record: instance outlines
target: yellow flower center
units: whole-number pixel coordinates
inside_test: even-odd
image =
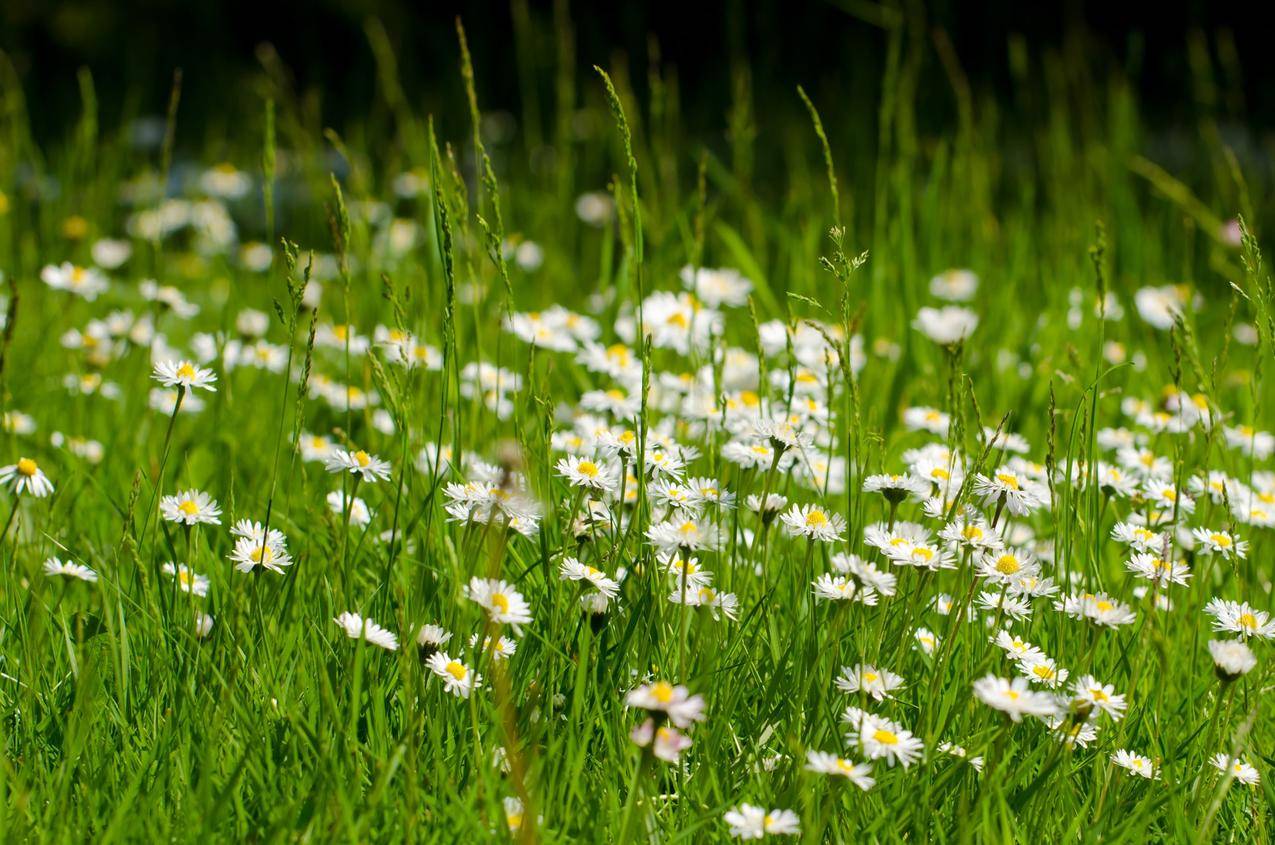
[[[667,704],[671,702],[673,697],[673,687],[667,682],[661,681],[652,685],[650,689],[650,693],[655,700],[661,704]]]
[[[502,613],[508,613],[510,604],[508,597],[502,593],[493,593],[490,598],[491,605]]]
[[[817,509],[813,509],[806,515],[806,524],[810,526],[820,526],[828,523],[828,519],[825,513]]]
[[[458,661],[452,659],[445,667],[445,671],[458,681],[464,681],[468,674],[468,669]]]
[[[1012,575],[1019,571],[1021,566],[1016,556],[1010,554],[1000,555],[995,564],[996,570],[1002,574],[1007,575]]]
[[[578,463],[577,469],[580,474],[594,479],[599,473],[599,469],[596,464],[591,461],[586,460]]]
[[[192,379],[196,378],[196,372],[194,368],[189,362],[184,361],[177,367],[176,374],[179,378]]]
[[[1020,490],[1020,485],[1018,480],[1015,475],[1008,473],[998,473],[996,477],[999,482],[1009,488],[1015,490]]]
[[[189,516],[194,516],[198,514],[199,508],[197,504],[191,499],[186,499],[179,504],[177,509],[181,512]]]
[[[17,463],[17,470],[19,474],[28,477],[32,477],[37,473],[38,469],[37,463],[31,459],[23,457]]]
[[[867,683],[873,683],[877,681],[879,677],[876,673],[872,672],[865,672],[862,677],[863,681]]]
[[[1101,612],[1108,612],[1114,609],[1114,605],[1112,603],[1105,600],[1099,600],[1095,603],[1095,607]]]
[[[370,462],[370,456],[364,450],[360,450],[354,453],[353,458],[359,467],[367,467]]]
[[[881,729],[877,729],[873,734],[873,739],[880,744],[893,746],[899,744],[899,739],[897,735],[889,730]]]
[[[1258,626],[1257,619],[1253,613],[1245,612],[1239,616],[1237,621],[1238,625],[1246,629],[1255,630]]]
[[[1227,548],[1232,545],[1232,540],[1228,535],[1217,532],[1210,534],[1210,540],[1219,547]]]

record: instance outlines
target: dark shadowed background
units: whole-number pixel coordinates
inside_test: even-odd
[[[226,133],[259,113],[262,68],[284,69],[299,96],[308,96],[324,125],[340,128],[376,109],[376,66],[366,32],[368,20],[380,20],[396,53],[404,90],[417,110],[444,114],[461,104],[453,18],[461,14],[469,31],[483,107],[520,114],[525,97],[551,102],[555,41],[554,2],[402,2],[398,0],[310,0],[306,2],[169,2],[165,0],[5,0],[0,6],[0,43],[23,83],[37,140],[61,137],[79,114],[78,69],[91,69],[105,129],[128,117],[163,112],[174,67],[185,71],[178,145]],[[1275,71],[1256,12],[1236,3],[1196,2],[1147,5],[1113,2],[938,2],[906,6],[924,12],[929,37],[947,39],[976,94],[994,94],[1012,108],[1014,97],[1013,55],[1047,53],[1092,65],[1095,76],[1119,70],[1133,82],[1144,118],[1152,127],[1184,124],[1203,106],[1261,129],[1275,123]],[[842,101],[848,111],[871,114],[886,60],[889,7],[859,0],[722,2],[576,3],[559,4],[572,21],[579,78],[593,65],[626,65],[640,97],[652,58],[677,79],[682,118],[690,130],[718,131],[724,125],[735,71],[749,66],[761,122],[798,106],[792,92],[799,82],[823,105]],[[952,119],[953,107],[945,70],[937,60],[927,71],[938,84],[921,86],[918,113],[939,126]],[[1206,58],[1217,78],[1215,92],[1200,84],[1199,65]],[[534,71],[539,83],[529,85],[520,69]]]

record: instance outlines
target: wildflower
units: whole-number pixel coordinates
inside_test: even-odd
[[[1020,661],[1020,668],[1024,677],[1033,682],[1041,683],[1050,688],[1056,688],[1065,682],[1069,674],[1068,670],[1057,667],[1055,661],[1045,656],[1028,661]]]
[[[1247,558],[1248,543],[1224,531],[1212,531],[1202,528],[1197,528],[1192,531],[1192,536],[1196,543],[1197,552],[1203,554],[1217,554],[1226,559],[1238,558],[1243,559]]]
[[[1111,537],[1118,542],[1128,545],[1136,551],[1146,553],[1156,553],[1162,551],[1167,541],[1167,536],[1151,530],[1145,526],[1139,525],[1129,522],[1119,522],[1112,528]]]
[[[1044,506],[1047,498],[1047,492],[1042,490],[1038,483],[1007,467],[1001,467],[991,477],[980,474],[975,477],[974,489],[977,494],[981,496],[985,505],[1003,505],[1012,515],[1024,516]]]
[[[55,557],[51,557],[44,562],[43,569],[46,575],[52,577],[60,576],[68,578],[74,578],[92,583],[98,581],[98,574],[89,567],[69,561],[63,561]]]
[[[217,380],[216,374],[210,369],[200,367],[186,360],[167,360],[155,362],[152,378],[169,388],[201,389],[216,392],[214,384]]]
[[[847,738],[858,745],[866,757],[872,760],[884,758],[888,766],[892,766],[897,762],[904,768],[908,767],[920,757],[924,747],[922,741],[898,723],[883,717],[868,714],[857,722],[857,730]]]
[[[679,685],[675,686],[663,681],[657,681],[650,684],[642,685],[629,692],[626,698],[626,706],[665,714],[671,723],[680,729],[686,729],[694,722],[705,719],[705,703],[702,696],[690,694],[686,687]]]
[[[869,586],[860,587],[856,581],[840,576],[836,576],[829,574],[823,574],[813,582],[813,589],[816,597],[823,600],[836,601],[849,601],[854,600],[869,606],[877,604],[876,592]]]
[[[371,512],[364,500],[357,497],[349,497],[348,506],[350,523],[355,526],[365,526],[370,523],[372,516]],[[345,514],[347,507],[347,497],[341,490],[335,490],[328,493],[325,498],[330,510],[337,514]]]
[[[800,820],[796,813],[791,810],[783,809],[768,810],[743,802],[737,807],[727,811],[723,817],[729,827],[730,836],[741,839],[760,839],[768,834],[777,835],[798,835],[800,831]]]
[[[35,460],[25,457],[21,457],[16,464],[6,466],[0,469],[0,484],[7,486],[17,495],[27,492],[38,498],[48,497],[54,490],[53,485],[45,474],[39,467]]]
[[[443,680],[446,691],[458,697],[468,698],[473,690],[481,686],[481,676],[474,672],[458,659],[454,659],[445,652],[440,650],[433,653],[427,659],[427,663],[434,674]]]
[[[1110,759],[1114,764],[1146,779],[1154,779],[1156,775],[1155,768],[1150,759],[1136,753],[1123,749],[1119,749],[1112,754]]]
[[[747,304],[748,295],[752,289],[752,282],[733,269],[693,268],[689,265],[682,268],[679,275],[684,287],[691,291],[697,298],[711,308],[717,308],[723,305],[737,307]]]
[[[1022,678],[1004,679],[991,674],[974,683],[974,694],[987,706],[1005,713],[1015,722],[1021,721],[1023,715],[1042,716],[1053,715],[1057,710],[1057,704],[1051,695],[1030,690],[1027,680]]]
[[[950,416],[936,409],[926,407],[912,407],[905,410],[903,416],[904,425],[911,430],[918,431],[925,431],[943,437],[947,436],[950,420]]]
[[[1022,663],[1028,663],[1045,659],[1044,653],[1038,648],[1005,630],[1001,630],[991,639],[993,643],[1006,652],[1007,656]]]
[[[648,718],[634,727],[630,734],[630,739],[637,745],[644,748],[650,746],[655,757],[670,763],[678,763],[681,753],[693,744],[691,739],[675,728],[664,725],[656,727],[655,718]]]
[[[373,482],[389,478],[391,471],[391,464],[362,450],[347,451],[338,449],[333,451],[325,461],[325,467],[329,473],[347,472],[359,476],[362,481]]]
[[[838,514],[829,512],[816,505],[795,505],[780,517],[788,532],[794,536],[803,536],[813,540],[829,542],[840,540],[845,527],[845,520]]]
[[[973,271],[966,269],[949,269],[931,278],[929,285],[929,290],[932,295],[938,298],[954,302],[960,302],[972,299],[978,287],[979,281],[978,277]]]
[[[271,528],[268,533],[259,524],[242,520],[231,530],[237,539],[230,558],[238,571],[245,573],[251,572],[258,566],[281,575],[284,567],[291,565],[292,561],[286,547],[286,540],[283,533]]]
[[[1126,702],[1124,695],[1115,693],[1113,685],[1103,684],[1091,675],[1086,675],[1076,681],[1073,687],[1074,700],[1083,704],[1088,704],[1107,714],[1117,721],[1123,718]]]
[[[184,564],[176,564],[169,562],[163,565],[162,572],[175,578],[180,591],[202,597],[206,596],[209,588],[209,581],[207,577],[194,572],[191,568]]]
[[[334,622],[343,628],[348,637],[354,639],[361,639],[390,651],[396,651],[398,647],[398,639],[394,634],[376,623],[369,618],[365,618],[355,613],[346,611],[334,618]]]
[[[564,580],[585,581],[610,598],[614,598],[618,594],[619,584],[600,570],[580,563],[575,557],[565,557],[560,564],[560,577]]]
[[[1254,668],[1257,663],[1257,659],[1248,645],[1243,640],[1209,640],[1208,648],[1215,664],[1215,670],[1220,678],[1227,682],[1234,681]]]
[[[163,496],[159,505],[164,520],[190,526],[197,524],[208,524],[219,525],[221,511],[216,502],[204,491],[190,489],[173,496]]]
[[[708,607],[715,619],[719,619],[722,614],[732,621],[738,619],[738,598],[734,593],[721,592],[706,585],[692,591],[679,588],[673,590],[668,598],[671,602],[677,604],[683,604],[693,607]]]
[[[1077,619],[1086,619],[1100,626],[1115,627],[1131,623],[1136,619],[1136,613],[1126,605],[1103,593],[1085,593],[1065,596],[1054,603],[1054,607],[1070,617]]]
[[[1257,769],[1248,763],[1241,757],[1232,757],[1224,752],[1219,752],[1209,759],[1210,764],[1219,770],[1228,774],[1241,783],[1252,786],[1258,785],[1260,781],[1260,775]]]
[[[851,693],[863,692],[877,701],[892,697],[891,692],[904,686],[904,680],[901,676],[887,670],[864,664],[857,664],[852,667],[842,667],[841,674],[835,681],[837,688],[844,692]]]
[[[917,645],[925,655],[933,655],[939,644],[939,639],[937,635],[928,629],[922,627],[916,629],[913,635]]]
[[[864,492],[880,492],[891,504],[896,504],[909,497],[918,500],[922,499],[929,494],[931,487],[931,482],[908,473],[901,475],[888,474],[870,475],[864,481],[862,487]]]
[[[70,292],[88,301],[92,301],[109,288],[109,281],[103,273],[93,268],[84,268],[64,261],[61,265],[48,265],[41,269],[41,280],[52,289]]]
[[[1155,555],[1146,553],[1134,554],[1126,564],[1127,569],[1140,577],[1156,583],[1162,587],[1168,584],[1186,585],[1191,575],[1189,568],[1183,562],[1173,560],[1165,561]]]
[[[510,584],[502,580],[472,577],[464,591],[467,598],[484,608],[492,622],[511,625],[516,632],[520,631],[521,625],[530,624],[532,618],[529,606],[521,594]]]
[[[1213,598],[1204,607],[1205,612],[1214,617],[1213,627],[1215,631],[1236,633],[1245,639],[1251,636],[1263,639],[1275,639],[1275,623],[1267,612],[1256,609],[1244,602],[1236,602]]]
[[[924,307],[919,310],[913,322],[913,327],[935,342],[944,345],[953,345],[967,339],[979,323],[978,315],[968,309],[957,306],[946,306],[941,308]]]
[[[812,750],[807,750],[806,770],[827,775],[844,777],[863,791],[869,791],[875,784],[875,779],[871,776],[872,768],[870,763],[857,763],[830,753]]]

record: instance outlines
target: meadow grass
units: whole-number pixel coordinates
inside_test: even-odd
[[[1193,52],[1195,121],[1169,143],[1143,120],[1132,81],[1088,66],[1083,48],[1036,56],[1011,43],[1016,98],[1005,103],[972,90],[947,40],[887,14],[888,61],[876,102],[831,102],[754,86],[745,61],[713,137],[691,132],[668,68],[582,70],[561,8],[551,27],[520,17],[521,115],[485,114],[462,29],[451,87],[467,108],[444,117],[421,114],[399,81],[389,38],[375,21],[366,30],[381,73],[365,122],[328,130],[266,54],[259,124],[182,150],[180,76],[175,78],[162,134],[144,148],[97,107],[92,75],[81,74],[82,116],[61,142],[36,146],[16,71],[0,60],[0,267],[5,289],[0,386],[6,483],[0,581],[0,833],[6,841],[716,841],[730,837],[727,814],[746,802],[771,813],[748,824],[814,841],[1267,841],[1271,828],[1271,583],[1273,290],[1260,239],[1272,178],[1264,150],[1226,108],[1229,66]],[[1112,537],[1118,523],[1144,528],[1147,559],[1181,562],[1185,584],[1154,582],[1128,569],[1136,550]],[[1071,673],[1057,686],[990,640],[1005,629]],[[974,694],[985,677],[1033,679],[1011,696],[1053,719],[1010,720],[1004,693]],[[1216,671],[1209,641],[1247,641],[1257,665],[1243,673]],[[820,750],[876,780],[869,789],[807,766]],[[169,517],[208,509],[183,491],[204,490],[219,506],[218,522],[189,525]],[[181,387],[157,395],[156,365],[192,361]],[[1206,603],[1247,602],[1219,632]],[[1119,749],[1145,756],[1152,780],[1114,763]],[[55,488],[45,497],[17,487],[36,478],[33,460]],[[870,693],[888,670],[903,682],[880,701]],[[958,312],[918,314],[970,289]],[[785,505],[759,513],[748,497],[783,496]],[[1255,766],[1260,784],[1236,780],[1236,760]],[[445,643],[417,640],[427,623],[452,635]],[[692,556],[713,584],[679,576]],[[918,102],[947,101],[937,128]],[[516,640],[509,657],[480,644]],[[215,392],[188,382],[208,368]],[[907,734],[922,750],[894,758]]]

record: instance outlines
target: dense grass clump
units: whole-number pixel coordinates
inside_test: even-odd
[[[1167,159],[1127,77],[1018,51],[1013,105],[971,91],[949,44],[888,16],[889,61],[877,102],[846,104],[738,84],[718,132],[702,139],[684,129],[673,78],[654,67],[637,97],[624,67],[580,73],[565,18],[522,68],[540,95],[518,116],[484,113],[462,29],[454,80],[469,113],[423,116],[400,86],[385,31],[367,27],[382,72],[372,121],[325,132],[270,72],[263,77],[260,122],[188,149],[173,141],[184,116],[176,78],[162,136],[147,148],[97,108],[91,74],[82,75],[83,115],[61,143],[36,148],[19,82],[5,64],[0,140],[0,275],[3,283],[0,588],[0,831],[6,841],[708,841],[777,835],[816,841],[1266,841],[1272,833],[1271,596],[1275,485],[1271,359],[1275,341],[1275,290],[1261,251],[1273,176],[1238,121],[1201,101],[1190,135]],[[918,113],[918,87],[949,82],[951,124]]]

